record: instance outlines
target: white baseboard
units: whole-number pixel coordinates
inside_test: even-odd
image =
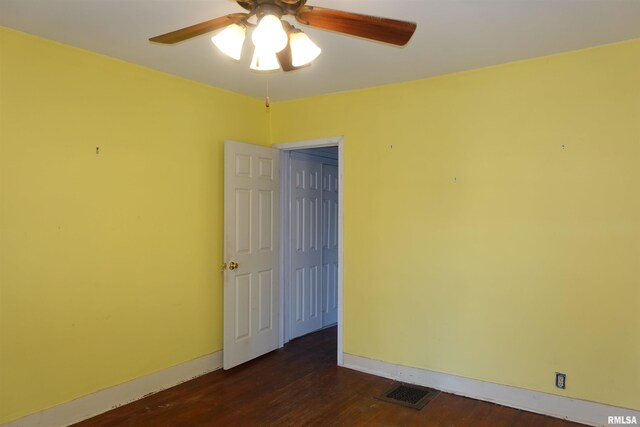
[[[71,401],[4,424],[0,427],[62,427],[81,421],[163,390],[218,369],[222,367],[222,351],[219,351],[157,372],[81,397]]]
[[[426,386],[447,392],[520,409],[595,426],[608,426],[608,416],[636,417],[640,421],[640,411],[560,396],[420,369],[384,362],[344,353],[344,367],[404,382]],[[222,367],[222,351],[211,354],[122,384],[117,385],[19,419],[2,425],[1,427],[58,427],[67,426],[155,393],[218,369]]]
[[[554,417],[596,426],[607,426],[609,416],[635,416],[640,423],[640,411],[613,406],[534,391],[446,374],[379,361],[344,353],[344,367],[379,376],[413,384],[424,386],[459,395]]]

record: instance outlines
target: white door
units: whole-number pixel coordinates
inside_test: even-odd
[[[339,198],[338,191],[339,186],[338,175],[338,167],[333,165],[323,164],[322,167],[322,327],[337,323],[338,301],[338,202]]]
[[[223,368],[228,369],[278,348],[279,342],[279,210],[280,206],[279,191],[279,150],[270,148],[225,140],[224,151],[224,258],[226,266],[224,273],[224,337]]]
[[[322,328],[321,273],[322,264],[321,207],[321,172],[322,164],[319,162],[296,158],[291,158],[290,201],[290,245],[289,298],[290,338],[296,338]]]

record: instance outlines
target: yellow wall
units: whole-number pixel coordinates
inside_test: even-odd
[[[272,108],[273,142],[345,135],[345,290],[344,351],[374,359],[621,406],[640,409],[640,144],[640,39],[635,41],[408,83],[275,104]],[[553,388],[555,371],[567,373],[567,392]]]
[[[222,142],[227,138],[259,143],[268,143],[268,120],[262,101],[227,92],[70,47],[0,28],[0,259],[0,423],[73,399],[74,398],[222,349],[222,287],[219,265],[222,260]]]
[[[272,104],[272,133],[262,102],[5,29],[0,31],[0,423],[222,349],[221,282],[217,262],[222,259],[222,141],[227,138],[261,143],[345,135],[345,351],[352,354],[552,393],[554,371],[568,373],[568,396],[640,409],[640,283],[640,119],[640,40],[448,76],[328,96]]]

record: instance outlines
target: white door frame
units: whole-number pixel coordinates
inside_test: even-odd
[[[343,214],[344,204],[344,136],[338,136],[319,139],[273,144],[273,147],[283,151],[289,151],[301,149],[338,146],[338,189],[339,193],[338,208],[338,307],[337,338],[337,365],[344,366],[343,345],[343,274],[344,268],[343,253],[343,240],[344,220]],[[286,224],[288,217],[285,197],[281,197],[281,245],[280,268],[281,266],[280,285],[281,306],[280,315],[280,347],[285,344],[285,328],[287,324],[284,311],[288,308],[285,299],[285,287],[286,257],[284,251],[289,234],[289,228]],[[283,153],[281,164],[281,188],[288,188],[289,182],[289,153]]]

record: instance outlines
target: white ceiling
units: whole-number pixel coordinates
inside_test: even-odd
[[[324,52],[311,67],[288,73],[258,74],[249,70],[251,43],[247,41],[241,64],[236,63],[217,51],[206,35],[172,46],[159,45],[148,42],[148,38],[220,16],[244,10],[232,0],[0,0],[0,25],[226,89],[256,97],[265,97],[269,81],[269,94],[273,100],[293,99],[433,76],[636,38],[640,38],[640,0],[307,0],[310,5],[416,22],[418,26],[413,38],[406,47],[400,48],[299,25]]]

